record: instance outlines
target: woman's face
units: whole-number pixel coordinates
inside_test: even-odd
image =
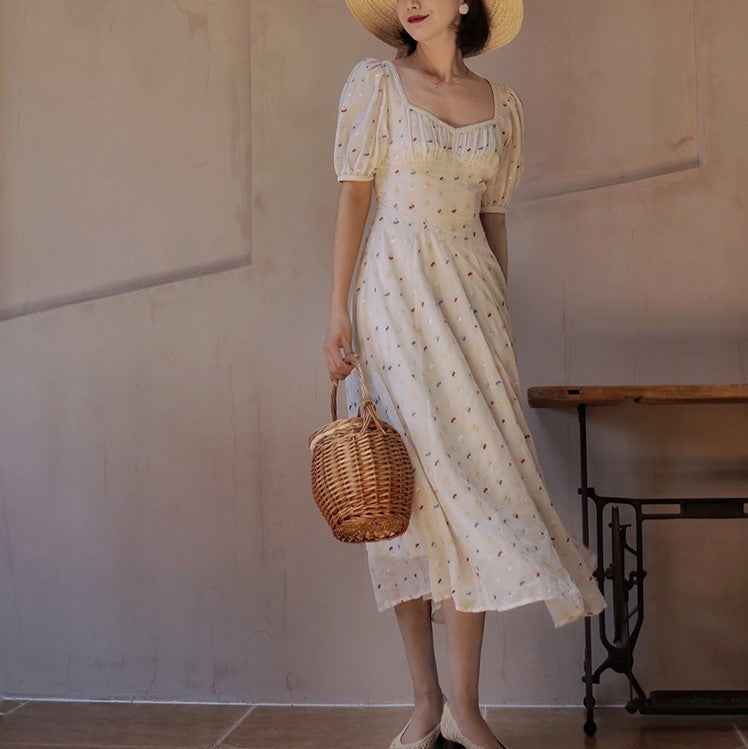
[[[444,33],[449,30],[452,34],[459,25],[460,15],[458,9],[461,0],[395,0],[397,4],[397,12],[400,22],[405,30],[418,42],[427,41]],[[454,25],[454,29],[449,29],[450,25]]]

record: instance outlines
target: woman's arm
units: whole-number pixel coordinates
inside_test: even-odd
[[[488,212],[479,214],[489,246],[496,257],[502,269],[505,281],[508,283],[508,263],[507,240],[505,214],[498,212]]]
[[[341,183],[333,240],[333,283],[330,308],[331,314],[346,312],[351,280],[372,198],[372,182],[363,180],[349,180]]]
[[[351,280],[372,198],[372,180],[346,180],[341,183],[333,240],[333,279],[330,306],[330,321],[327,335],[323,348],[326,355],[331,380],[345,378],[354,367],[344,362],[340,352],[341,347],[345,353],[352,351],[352,328],[347,306]]]

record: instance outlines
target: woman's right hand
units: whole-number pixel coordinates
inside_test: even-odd
[[[323,350],[327,358],[330,378],[332,382],[345,379],[355,366],[342,360],[344,355],[352,352],[352,325],[350,317],[347,311],[342,310],[331,314],[326,340],[323,346]],[[343,349],[343,355],[339,350]]]

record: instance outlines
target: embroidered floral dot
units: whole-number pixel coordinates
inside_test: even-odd
[[[399,431],[411,458],[415,496],[407,530],[396,538],[365,543],[374,596],[380,612],[414,598],[432,599],[435,611],[447,594],[462,611],[503,610],[543,599],[556,627],[600,610],[606,605],[593,575],[595,556],[563,527],[544,484],[528,424],[518,398],[522,395],[503,270],[489,244],[480,214],[505,213],[521,181],[524,159],[524,114],[518,94],[508,86],[491,81],[493,117],[486,117],[485,109],[465,124],[451,123],[409,100],[396,61],[367,57],[356,64],[342,85],[332,155],[338,181],[371,181],[376,194],[376,216],[365,236],[349,302],[355,351],[379,417]],[[354,372],[344,380],[349,418],[356,415],[364,394]]]

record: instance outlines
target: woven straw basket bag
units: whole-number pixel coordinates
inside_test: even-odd
[[[407,530],[411,514],[414,483],[414,470],[406,447],[401,436],[395,428],[377,417],[375,405],[369,394],[357,354],[351,352],[343,360],[353,365],[361,384],[363,396],[359,404],[356,417],[337,420],[337,380],[332,383],[331,406],[332,422],[317,429],[307,439],[312,454],[311,467],[312,490],[316,504],[338,540],[355,544],[398,537]]]

